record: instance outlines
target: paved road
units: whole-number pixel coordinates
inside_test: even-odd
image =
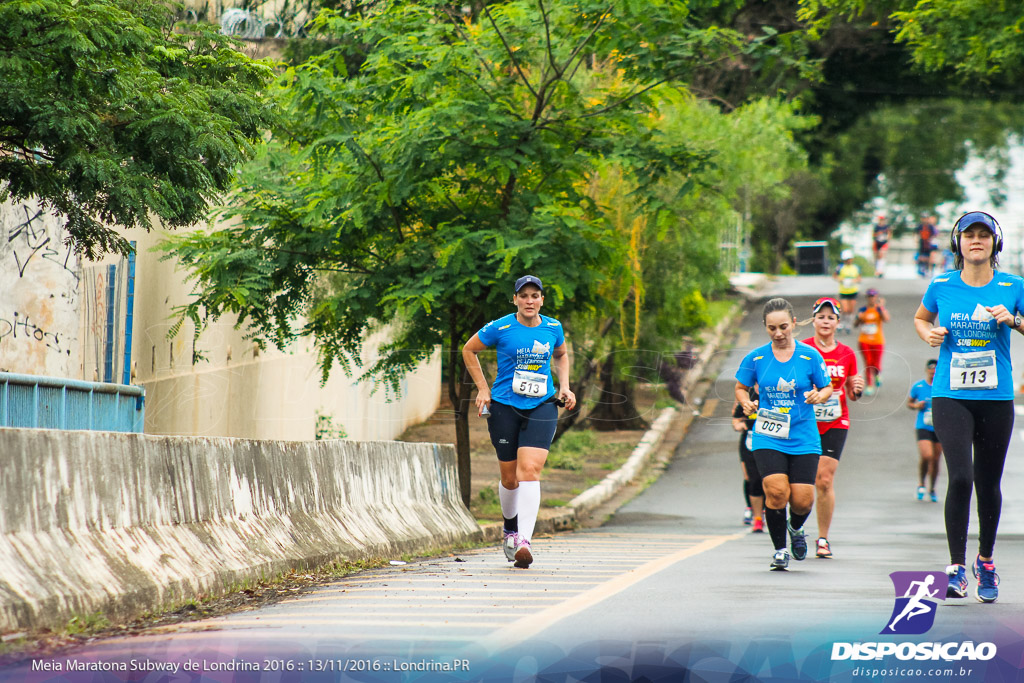
[[[980,605],[972,599],[940,604],[932,630],[920,636],[878,636],[893,610],[894,594],[889,572],[943,570],[947,560],[941,504],[917,501],[913,416],[902,404],[932,351],[915,336],[910,321],[926,284],[920,280],[877,281],[895,319],[887,326],[882,391],[854,406],[852,427],[837,477],[837,509],[831,534],[835,559],[793,562],[789,573],[768,572],[771,549],[767,535],[752,535],[740,522],[742,506],[736,436],[730,426],[733,374],[742,355],[765,339],[758,304],[744,320],[735,347],[722,353],[720,369],[703,408],[664,474],[602,527],[538,540],[536,565],[528,571],[510,569],[497,547],[368,571],[273,606],[132,638],[114,639],[59,658],[59,662],[147,667],[194,663],[200,671],[180,672],[181,679],[250,680],[582,680],[600,671],[601,680],[681,680],[685,670],[693,681],[770,680],[865,680],[856,667],[886,667],[897,671],[876,680],[914,680],[929,673],[945,680],[1019,680],[1024,642],[1024,434],[1018,427],[1008,459],[997,561],[1004,582],[996,605]],[[991,662],[831,661],[833,643],[865,641],[926,642],[993,641],[999,652]],[[781,280],[771,293],[789,297],[802,315],[816,296],[832,293],[835,285],[824,277]],[[10,678],[48,679],[44,672],[17,671]],[[816,536],[813,513],[807,536]]]

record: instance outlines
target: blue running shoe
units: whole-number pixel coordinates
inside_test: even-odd
[[[775,571],[787,571],[789,563],[790,555],[789,551],[783,548],[775,552],[770,566],[770,570]]]
[[[515,532],[510,532],[506,530],[503,530],[503,540],[502,544],[504,553],[508,562],[515,562],[515,557],[516,549],[518,542],[518,534]]]
[[[930,498],[931,502],[935,503],[939,501],[936,494],[933,490],[931,493],[930,491]]]
[[[743,525],[751,525],[753,518],[752,510],[750,507],[746,507],[744,512],[743,519]]]
[[[995,571],[993,562],[983,562],[979,556],[974,564],[972,568],[974,576],[978,579],[977,593],[976,597],[979,602],[987,603],[991,603],[996,601],[998,597],[999,576]]]
[[[924,486],[919,486],[916,493],[917,497],[917,500],[922,501],[926,493],[926,490]]]
[[[946,573],[949,578],[947,593],[947,598],[964,598],[967,594],[968,583],[966,577],[966,570],[964,565],[955,564],[949,565],[946,569]]]
[[[791,542],[792,558],[800,562],[806,558],[808,547],[803,529],[795,530],[787,522],[788,531],[790,536]]]

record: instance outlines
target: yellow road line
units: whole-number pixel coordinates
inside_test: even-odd
[[[745,533],[710,538],[690,548],[685,549],[646,564],[557,605],[548,608],[538,613],[521,619],[481,640],[480,644],[492,652],[531,637],[566,618],[613,596],[681,561],[712,549],[728,541],[743,538]]]
[[[701,412],[701,417],[706,418],[712,418],[719,402],[719,398],[710,398],[704,402]]]

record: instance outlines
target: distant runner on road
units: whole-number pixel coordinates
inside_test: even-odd
[[[854,262],[854,255],[852,249],[844,249],[841,253],[842,264],[837,268],[834,278],[839,281],[839,294],[842,311],[842,319],[840,327],[846,334],[851,334],[855,316],[856,301],[859,291],[859,286],[862,279],[860,269]]]
[[[791,540],[792,558],[802,560],[806,557],[807,547],[803,525],[810,513],[814,499],[814,487],[821,447],[813,406],[825,403],[834,391],[824,361],[817,350],[793,339],[796,322],[792,305],[785,299],[773,298],[763,308],[763,320],[770,342],[749,352],[742,361],[736,373],[735,397],[747,415],[757,412],[752,447],[765,493],[765,519],[774,548],[770,570],[787,570],[791,554],[786,547],[787,527]],[[748,395],[749,388],[756,385],[759,391],[759,401],[755,404]],[[788,525],[786,511],[787,503],[790,511]]]
[[[979,526],[979,552],[972,569],[978,580],[977,599],[982,602],[995,602],[998,596],[998,581],[993,556],[1002,500],[1000,484],[1014,421],[1013,382],[1010,354],[1010,331],[1024,332],[1024,278],[995,270],[1003,243],[1003,234],[996,220],[986,212],[974,211],[962,215],[954,225],[949,241],[957,269],[933,278],[914,317],[917,334],[932,347],[941,347],[932,388],[932,410],[935,429],[944,451],[949,479],[944,511],[949,556],[947,597],[963,598],[967,595],[966,550],[972,488],[976,489]]]
[[[942,454],[942,446],[935,433],[932,409],[932,388],[937,360],[931,359],[926,362],[925,377],[914,384],[907,399],[907,407],[917,412],[915,426],[919,458],[919,483],[916,494],[918,500],[923,500],[927,492],[931,502],[937,502],[936,485]],[[926,476],[928,485],[926,489]]]
[[[743,484],[744,495],[747,503],[743,518],[744,524],[752,525],[752,533],[763,533],[764,529],[763,515],[764,511],[764,492],[760,475],[751,448],[756,414],[745,412],[739,403],[735,401],[732,419],[733,429],[740,433],[739,450],[742,471],[744,479]],[[750,400],[755,404],[758,400],[758,394],[755,387],[751,387],[748,393]]]
[[[531,542],[541,502],[540,475],[547,458],[556,427],[558,416],[557,399],[571,410],[577,401],[569,386],[569,363],[563,329],[558,320],[539,314],[544,302],[542,281],[533,275],[526,275],[515,281],[513,301],[517,312],[489,322],[464,345],[463,356],[467,369],[478,389],[476,405],[481,416],[489,411],[488,428],[500,464],[499,498],[504,520],[503,549],[507,559],[518,568],[528,568],[533,561]],[[497,348],[497,373],[493,388],[489,388],[477,355],[488,347]],[[558,379],[557,394],[551,373],[552,359]]]
[[[877,389],[881,387],[881,361],[884,353],[885,339],[882,326],[890,320],[890,315],[885,306],[885,299],[880,297],[877,289],[869,288],[866,293],[868,303],[857,312],[856,323],[860,331],[858,342],[861,352],[864,358],[866,387],[863,392],[869,396],[873,395]]]

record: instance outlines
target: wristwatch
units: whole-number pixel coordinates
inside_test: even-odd
[[[1020,330],[1022,325],[1024,325],[1024,317],[1019,315],[1015,315],[1014,320],[1014,329]]]

